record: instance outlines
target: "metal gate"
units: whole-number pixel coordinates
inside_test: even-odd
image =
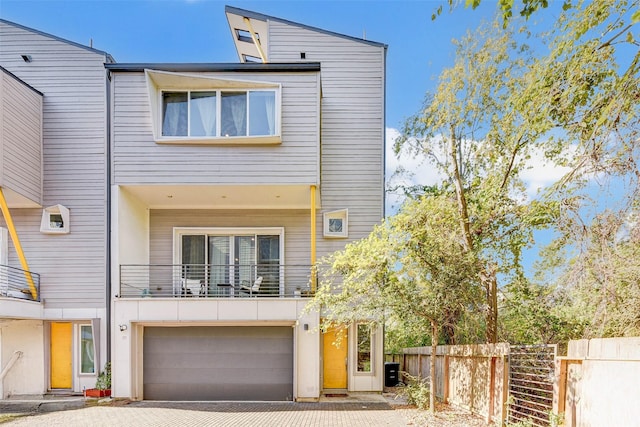
[[[528,418],[536,426],[546,427],[550,426],[550,414],[552,410],[553,394],[553,384],[555,369],[555,360],[557,353],[557,345],[540,345],[536,346],[510,346],[509,378],[508,422],[513,424]]]

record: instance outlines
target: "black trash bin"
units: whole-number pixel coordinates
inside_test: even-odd
[[[384,365],[384,383],[385,387],[394,387],[398,385],[399,381],[399,363],[393,362],[386,362]]]

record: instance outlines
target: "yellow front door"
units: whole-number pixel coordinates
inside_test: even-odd
[[[347,329],[334,329],[329,330],[323,334],[323,389],[347,389]],[[338,346],[335,345],[339,331],[342,331],[342,336]]]
[[[51,362],[50,367],[50,377],[51,389],[72,389],[72,323],[66,322],[55,322],[50,324],[50,358]]]

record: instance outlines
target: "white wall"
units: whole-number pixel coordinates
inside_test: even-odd
[[[223,325],[246,326],[291,325],[294,329],[294,399],[317,399],[319,395],[320,338],[317,329],[320,316],[316,313],[302,314],[306,301],[298,298],[260,299],[175,299],[144,298],[133,300],[115,299],[114,304],[112,391],[113,397],[142,398],[142,337],[145,326],[161,324],[165,326],[219,326]],[[126,326],[126,330],[120,331],[120,325]],[[308,331],[304,330],[304,324],[308,324]]]
[[[5,377],[2,383],[1,398],[19,395],[42,395],[46,390],[45,372],[44,335],[43,320],[13,320],[0,322],[0,362],[3,369],[16,351],[20,351],[24,354],[17,361]]]
[[[349,330],[349,347],[348,351],[349,355],[348,374],[348,387],[349,391],[360,392],[379,391],[383,390],[384,371],[383,338],[383,330],[381,326],[373,330],[372,337],[372,373],[357,373],[357,340],[356,325],[352,325]]]
[[[112,186],[112,218],[113,218],[111,235],[112,241],[112,295],[117,295],[120,291],[119,279],[120,275],[119,268],[121,264],[149,264],[149,211],[146,206],[120,186]]]

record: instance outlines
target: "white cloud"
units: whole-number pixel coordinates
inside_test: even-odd
[[[527,194],[530,198],[534,198],[539,191],[556,182],[562,178],[565,174],[569,172],[570,168],[559,166],[546,159],[542,150],[533,150],[531,157],[527,162],[528,167],[520,174],[525,183],[527,188]]]
[[[386,128],[386,165],[385,169],[386,179],[386,187],[421,185],[432,185],[439,182],[444,178],[433,165],[422,156],[412,156],[402,152],[399,158],[393,151],[393,146],[396,139],[401,134],[396,128]],[[528,199],[534,198],[540,190],[556,182],[569,171],[569,168],[559,166],[545,158],[544,153],[540,150],[536,150],[531,154],[531,158],[527,162],[528,168],[523,171],[521,176],[525,183]],[[391,194],[387,193],[386,210],[387,214],[393,214],[402,202],[404,197],[400,194]],[[407,172],[399,176],[394,174],[400,165]]]
[[[438,174],[437,170],[425,158],[418,156],[413,156],[406,153],[402,152],[399,157],[393,152],[393,146],[396,138],[400,136],[400,132],[396,129],[392,128],[386,128],[386,165],[385,170],[387,187],[421,185],[429,185],[434,184],[441,180],[442,176]],[[395,212],[404,198],[401,194],[391,194],[387,193],[386,210],[388,214]],[[400,166],[407,172],[400,176],[395,173]]]

